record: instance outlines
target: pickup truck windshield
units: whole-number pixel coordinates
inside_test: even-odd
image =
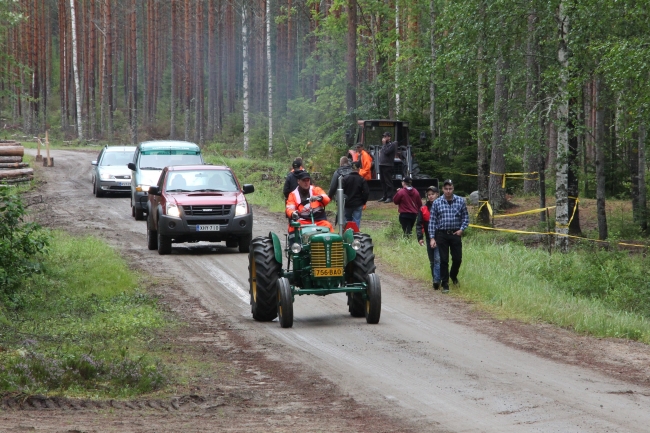
[[[180,172],[168,172],[168,177],[166,183],[166,191],[191,192],[235,192],[240,190],[231,172],[227,170],[189,170]]]

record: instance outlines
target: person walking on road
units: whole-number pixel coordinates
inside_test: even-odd
[[[333,174],[328,193],[329,198],[336,198],[336,191],[338,188],[338,178],[341,176],[346,176],[352,172],[352,168],[348,157],[344,156],[340,158],[340,165]]]
[[[431,186],[426,189],[426,202],[420,209],[416,223],[416,233],[418,242],[421,246],[426,244],[427,252],[430,264],[433,286],[435,290],[439,289],[441,281],[440,272],[440,256],[438,247],[435,248],[431,248],[430,243],[431,237],[429,231],[430,212],[432,204],[439,196],[438,188],[434,186]]]
[[[353,221],[359,229],[363,209],[367,202],[370,193],[368,183],[360,174],[361,162],[355,161],[352,165],[352,172],[343,178],[342,183],[343,192],[345,196],[344,214],[346,223]]]
[[[397,146],[396,142],[391,141],[393,135],[387,131],[383,133],[382,140],[382,146],[379,152],[379,170],[380,180],[383,191],[383,197],[377,201],[388,203],[392,202],[394,193],[393,186],[393,176],[396,150]]]
[[[421,205],[421,200],[419,192],[414,188],[412,186],[412,181],[411,177],[407,177],[402,180],[402,188],[399,188],[392,201],[398,206],[399,219],[403,232],[406,237],[410,237],[417,218],[418,213]]]
[[[443,195],[434,201],[430,211],[429,232],[431,234],[430,245],[432,249],[438,247],[440,256],[440,274],[443,293],[449,293],[449,278],[455,286],[459,283],[457,278],[462,261],[462,235],[469,225],[469,217],[465,200],[453,193],[454,187],[451,179],[446,179],[443,184]],[[451,253],[452,262],[451,269],[449,269],[449,257]]]
[[[295,190],[298,185],[298,177],[299,172],[304,171],[303,162],[301,157],[296,157],[292,163],[292,170],[286,176],[284,185],[283,189],[283,193],[286,200],[291,192]]]

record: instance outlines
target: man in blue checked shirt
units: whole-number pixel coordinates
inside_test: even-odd
[[[469,225],[469,217],[465,201],[463,198],[453,194],[454,189],[452,179],[446,179],[443,184],[443,195],[433,202],[430,213],[429,232],[431,234],[430,247],[434,248],[438,247],[440,256],[440,274],[443,293],[449,293],[449,277],[455,286],[459,283],[457,278],[462,260],[462,235]],[[449,257],[450,253],[452,258],[451,271],[449,267]]]

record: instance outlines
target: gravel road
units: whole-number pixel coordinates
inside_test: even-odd
[[[90,181],[90,161],[97,155],[93,152],[53,151],[55,167],[38,170],[46,182],[40,189],[48,210],[48,225],[79,233],[100,235],[121,251],[122,255],[142,269],[153,268],[174,279],[185,296],[198,301],[205,311],[221,318],[259,356],[272,362],[289,365],[333,385],[336,395],[352,399],[366,411],[367,419],[357,424],[345,424],[352,431],[372,430],[373,416],[379,416],[386,432],[401,426],[404,430],[434,432],[649,432],[650,420],[650,351],[646,345],[616,340],[601,340],[577,335],[545,325],[531,325],[493,320],[460,301],[389,273],[389,267],[379,261],[377,271],[382,283],[382,313],[379,325],[367,325],[364,319],[352,318],[347,311],[345,295],[297,297],[294,306],[294,327],[282,330],[277,322],[257,323],[251,318],[248,293],[248,256],[219,244],[175,244],[171,256],[162,256],[146,248],[146,225],[131,218],[128,197],[94,198]],[[254,235],[286,231],[283,217],[255,208]],[[0,411],[0,417],[18,429],[18,412]],[[56,415],[62,419],[79,415],[69,413]],[[327,431],[329,421],[325,418],[321,427]],[[344,427],[332,422],[333,430]],[[291,377],[276,379],[291,382]]]

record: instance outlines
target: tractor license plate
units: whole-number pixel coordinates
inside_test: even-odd
[[[210,231],[220,231],[220,226],[218,225],[196,225],[196,231],[203,231],[201,232]]]
[[[343,276],[343,268],[315,268],[314,271],[314,277],[339,277]]]

